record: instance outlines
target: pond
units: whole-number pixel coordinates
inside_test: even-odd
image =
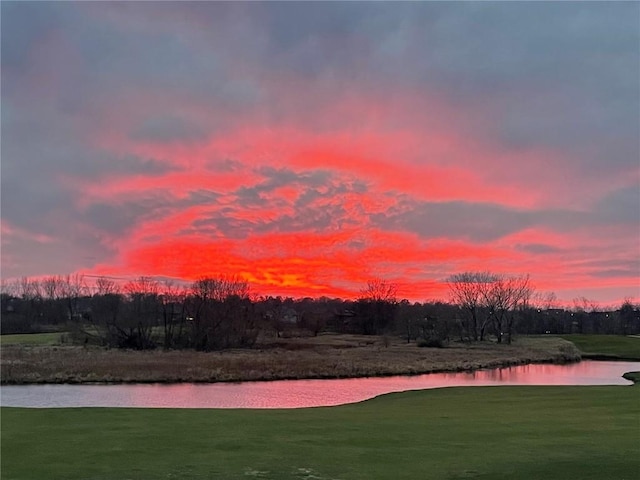
[[[628,385],[632,383],[622,378],[622,374],[629,371],[640,371],[640,362],[583,361],[579,363],[564,365],[539,364],[470,372],[428,374],[424,375],[320,380],[290,380],[280,381],[203,384],[127,384],[105,385],[40,385],[6,386],[1,387],[0,405],[7,406],[48,408],[53,407],[139,407],[162,408],[293,408],[331,406],[358,402],[388,393],[415,390],[463,386],[518,385]]]

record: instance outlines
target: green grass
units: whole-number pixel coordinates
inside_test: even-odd
[[[62,333],[58,332],[51,333],[18,334],[4,335],[0,335],[0,345],[59,345],[61,342],[61,337]]]
[[[614,386],[610,387],[485,387],[440,389],[387,395],[364,403],[337,407],[293,410],[36,409],[2,408],[2,476],[3,480],[55,478],[95,480],[120,479],[341,479],[345,480],[402,479],[546,479],[617,480],[637,478],[640,467],[639,448],[640,386]]]
[[[640,371],[636,371],[632,372],[627,372],[623,374],[623,378],[624,378],[635,383],[640,383]]]
[[[587,358],[592,357],[609,357],[613,359],[617,358],[628,360],[640,360],[640,337],[636,337],[613,335],[584,335],[577,334],[573,335],[562,335],[563,338],[575,344],[577,348],[583,352],[583,357]]]

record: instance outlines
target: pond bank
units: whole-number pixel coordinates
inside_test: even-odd
[[[446,348],[420,348],[413,344],[407,344],[398,339],[351,335],[323,335],[310,338],[282,339],[260,348],[217,352],[173,351],[135,351],[65,346],[3,346],[0,364],[2,384],[84,383],[199,383],[302,379],[351,378],[465,371],[535,363],[566,363],[580,361],[581,354],[571,342],[555,337],[520,337],[511,346],[492,343],[466,344],[453,344]]]
[[[583,361],[569,364],[532,364],[467,372],[432,373],[423,375],[311,380],[288,380],[261,382],[154,384],[53,384],[3,385],[2,406],[37,408],[73,408],[96,407],[141,408],[232,408],[285,409],[335,406],[365,401],[382,395],[413,390],[437,389],[451,387],[516,386],[579,386],[630,385],[631,381],[622,377],[625,372],[640,369],[640,362],[618,362]]]

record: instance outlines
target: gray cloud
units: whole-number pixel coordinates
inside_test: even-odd
[[[25,70],[29,68],[30,50],[34,44],[42,35],[58,29],[60,25],[77,19],[73,10],[63,9],[52,3],[18,2],[3,2],[2,7],[2,37],[11,40],[2,42],[1,47],[3,67],[13,70]]]
[[[190,2],[2,2],[2,219],[34,234],[50,235],[54,240],[30,256],[28,242],[11,241],[2,254],[16,265],[53,262],[70,270],[82,264],[72,253],[103,260],[112,254],[101,237],[127,235],[141,222],[192,205],[219,206],[217,213],[188,227],[195,233],[242,238],[250,232],[324,230],[358,222],[390,231],[411,231],[425,238],[448,236],[486,243],[527,227],[543,226],[563,233],[610,225],[627,225],[629,232],[639,224],[640,195],[637,184],[640,120],[640,50],[638,20],[640,4],[632,2],[428,2],[406,3],[348,2],[262,3]],[[255,185],[246,185],[229,196],[198,190],[179,200],[163,193],[115,199],[81,209],[78,193],[83,182],[131,175],[159,175],[172,169],[165,160],[108,152],[111,137],[163,143],[226,139],[226,134],[248,124],[300,126],[315,134],[345,128],[355,130],[369,119],[347,115],[325,119],[326,108],[352,96],[389,101],[403,94],[440,100],[457,113],[455,120],[434,115],[433,124],[506,149],[517,164],[519,153],[534,149],[551,152],[548,165],[532,167],[567,176],[566,189],[589,188],[582,205],[573,209],[520,211],[490,204],[424,202],[402,197],[397,208],[361,219],[349,219],[341,203],[345,194],[369,192],[368,180],[345,180],[325,169],[303,172],[265,166],[252,169],[263,178]],[[532,183],[530,167],[523,174],[519,164],[488,167],[472,154],[460,168],[471,168],[495,181],[508,182],[519,176]],[[428,134],[431,125],[415,124],[413,113],[398,110],[385,126]],[[271,219],[248,221],[235,217],[241,210],[284,205],[290,210]],[[239,172],[248,167],[233,159],[210,159],[212,172]],[[272,197],[277,188],[294,185],[300,192],[296,200]],[[551,246],[524,243],[514,247],[533,253],[551,252]],[[429,152],[416,152],[416,158],[429,159]],[[28,274],[38,267],[23,267]]]
[[[627,228],[632,219],[628,217],[629,211],[623,207],[618,210],[614,205],[620,205],[621,198],[625,202],[636,194],[624,189],[592,212],[565,210],[516,210],[496,204],[488,204],[465,202],[431,202],[417,201],[403,195],[396,206],[383,213],[371,215],[372,225],[389,231],[407,231],[415,233],[424,238],[440,237],[465,239],[480,243],[489,242],[530,227],[543,227],[553,231],[569,233],[585,229],[592,230],[597,227],[617,226],[621,225]],[[556,247],[541,244],[516,244],[515,248],[532,253],[552,253]]]
[[[210,237],[215,238],[219,236],[230,239],[242,239],[247,237],[256,227],[256,223],[248,220],[235,218],[233,215],[236,210],[229,208],[221,208],[219,211],[212,215],[195,220],[192,225],[181,232],[183,234],[204,234]]]
[[[632,267],[617,269],[608,269],[591,272],[591,275],[598,278],[616,278],[625,277],[637,279],[640,273],[640,269],[638,265],[634,266],[636,267]]]
[[[519,244],[515,245],[516,249],[524,252],[536,254],[540,254],[557,253],[563,251],[556,247],[549,245],[543,244],[533,243],[531,244]]]
[[[599,201],[594,210],[597,217],[603,222],[625,223],[635,225],[640,229],[640,186],[636,185],[635,186],[625,187],[610,193]]]
[[[255,171],[266,179],[256,185],[245,187],[240,187],[234,194],[237,198],[239,204],[245,206],[264,204],[267,201],[264,195],[284,186],[304,187],[300,196],[303,200],[298,199],[297,204],[302,205],[311,201],[321,195],[317,189],[323,186],[335,188],[331,174],[325,170],[317,170],[298,173],[288,168],[275,168],[267,166],[257,167]]]
[[[373,224],[385,230],[402,230],[412,232],[426,238],[436,237],[463,238],[483,242],[494,240],[529,226],[532,222],[529,213],[513,211],[497,205],[481,204],[473,204],[462,202],[444,202],[440,203],[416,202],[406,199],[394,210],[372,216]]]
[[[7,278],[48,274],[66,274],[79,268],[88,268],[113,255],[113,251],[87,233],[81,233],[75,225],[73,228],[68,228],[70,234],[65,238],[61,236],[52,242],[39,242],[33,239],[21,237],[7,238],[3,234],[2,271],[3,278]]]
[[[227,196],[225,205],[206,217],[194,221],[189,233],[198,231],[221,234],[228,238],[240,239],[245,238],[251,233],[296,232],[306,231],[323,233],[358,224],[359,220],[350,218],[342,205],[343,195],[366,190],[366,185],[359,181],[351,182],[340,181],[332,172],[325,170],[316,170],[297,172],[284,168],[260,167],[256,169],[265,179],[253,186],[241,187]],[[276,190],[288,186],[298,189],[299,195],[294,201],[273,195]],[[259,212],[266,211],[263,217],[250,220],[236,217],[252,210]],[[284,207],[287,213],[278,213],[277,210]]]
[[[571,152],[579,164],[605,171],[612,163],[629,167],[638,157],[640,66],[637,19],[640,7],[632,2],[592,3],[473,3],[445,4],[430,2],[410,4],[340,3],[274,3],[248,5],[208,4],[109,4],[90,6],[71,4],[2,7],[11,42],[3,42],[3,63],[5,44],[7,73],[3,74],[3,90],[11,91],[23,83],[29,68],[27,51],[45,32],[62,31],[79,54],[70,70],[60,71],[66,81],[59,83],[61,101],[81,109],[86,104],[100,105],[119,93],[125,76],[128,88],[165,89],[200,104],[233,109],[235,118],[250,106],[272,111],[276,118],[298,113],[290,109],[313,109],[335,97],[336,89],[354,89],[384,92],[406,88],[436,90],[463,109],[471,106],[468,129],[488,133],[516,150],[543,145]],[[257,74],[275,69],[309,77],[308,93],[289,105],[268,97],[259,77],[235,73],[237,67]],[[163,108],[180,108],[180,104],[169,95]],[[69,64],[73,57],[58,56],[56,64]],[[235,120],[227,117],[217,128]],[[20,61],[23,68],[9,68]]]
[[[170,143],[175,141],[182,142],[192,142],[202,140],[206,138],[206,133],[203,128],[192,124],[187,120],[173,116],[165,116],[161,117],[151,118],[145,121],[135,130],[131,134],[132,140],[140,140],[163,143]]]

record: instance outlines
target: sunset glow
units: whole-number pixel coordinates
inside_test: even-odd
[[[466,270],[529,275],[538,292],[554,292],[562,303],[581,296],[612,306],[629,297],[640,300],[640,26],[640,4],[631,2],[527,2],[378,3],[2,2],[2,279],[74,273],[126,280],[142,275],[188,283],[205,275],[238,275],[259,295],[356,297],[368,280],[377,276],[399,284],[398,296],[418,301],[447,298],[446,277]]]

